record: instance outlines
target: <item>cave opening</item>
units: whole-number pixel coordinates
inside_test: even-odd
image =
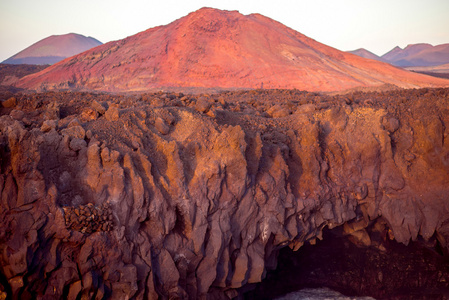
[[[250,287],[246,287],[243,299],[274,299],[304,289],[320,289],[327,288],[350,297],[361,297],[368,296],[377,299],[449,299],[449,256],[446,248],[442,248],[435,235],[427,241],[420,238],[405,245],[395,241],[391,231],[382,221],[378,221],[363,230],[369,235],[370,244],[365,243],[355,234],[347,235],[342,225],[333,229],[324,229],[322,239],[316,241],[314,245],[307,243],[296,252],[285,246],[279,252],[277,266],[275,270],[268,271],[263,281]],[[312,298],[292,297],[291,299],[316,299]]]

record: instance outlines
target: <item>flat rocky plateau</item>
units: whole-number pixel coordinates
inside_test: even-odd
[[[204,299],[251,298],[264,291],[261,286],[251,292],[264,278],[270,279],[279,259],[284,257],[280,264],[300,268],[308,263],[285,252],[323,254],[309,257],[321,262],[320,268],[308,272],[310,286],[326,286],[359,295],[389,298],[391,290],[407,282],[401,297],[411,296],[448,299],[449,261],[449,89],[418,89],[377,92],[357,92],[335,96],[291,90],[256,90],[190,95],[178,93],[122,94],[63,92],[0,94],[0,272],[0,296],[16,299]],[[342,275],[339,285],[330,282],[322,273],[346,252],[356,266],[364,262],[356,253],[368,253],[376,267],[361,273],[333,272]],[[396,268],[395,278],[378,269],[389,255],[399,264],[405,248],[416,254]],[[416,270],[417,277],[399,277],[408,270]],[[327,248],[314,248],[327,241]],[[430,253],[427,260],[419,253]]]

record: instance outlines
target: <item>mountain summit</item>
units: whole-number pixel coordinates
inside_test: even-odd
[[[17,84],[19,87],[42,90],[55,89],[88,89],[108,91],[141,91],[154,88],[173,87],[267,88],[294,88],[312,91],[333,91],[359,87],[392,84],[402,87],[440,86],[449,85],[448,81],[428,77],[401,70],[387,64],[362,58],[324,45],[271,19],[259,14],[243,15],[236,11],[226,11],[209,8],[203,8],[167,25],[152,28],[121,40],[108,43],[67,59],[40,72],[26,77]]]
[[[43,39],[30,46],[4,61],[1,63],[8,64],[53,64],[66,58],[82,52],[102,44],[102,43],[94,38],[72,33],[61,35],[53,35]]]

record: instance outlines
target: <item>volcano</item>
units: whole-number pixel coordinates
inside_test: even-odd
[[[62,60],[102,44],[101,42],[92,37],[86,37],[86,36],[74,33],[68,33],[70,34],[58,35],[53,35],[43,39],[30,46],[4,61],[1,63],[6,64],[35,64],[37,65],[52,64],[56,63]]]
[[[369,87],[390,84],[405,88],[449,86],[449,81],[430,77],[405,71],[384,63],[359,57],[322,44],[278,22],[259,14],[243,15],[236,11],[225,11],[209,8],[203,8],[164,26],[155,27],[118,41],[113,41],[62,61],[40,72],[26,77],[17,83],[18,87],[42,91],[66,89],[112,91],[139,91],[175,87],[197,87],[201,88],[218,87],[229,89],[236,88],[293,88],[312,91],[336,91],[359,87]]]

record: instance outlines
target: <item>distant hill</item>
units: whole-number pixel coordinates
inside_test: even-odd
[[[421,43],[419,44],[413,44],[409,45],[403,49],[397,46],[390,51],[380,57],[383,59],[383,60],[397,66],[404,67],[423,67],[443,65],[444,64],[449,63],[449,44],[443,44],[435,46],[429,44]]]
[[[32,64],[36,65],[53,64],[58,62],[66,58],[80,53],[103,44],[94,38],[72,33],[61,35],[53,35],[43,39],[21,51],[13,56],[2,62],[4,64]]]
[[[365,58],[372,59],[380,61],[383,61],[383,59],[377,55],[363,48],[359,48],[359,49],[351,51],[346,51],[349,53],[351,53],[359,56]]]

